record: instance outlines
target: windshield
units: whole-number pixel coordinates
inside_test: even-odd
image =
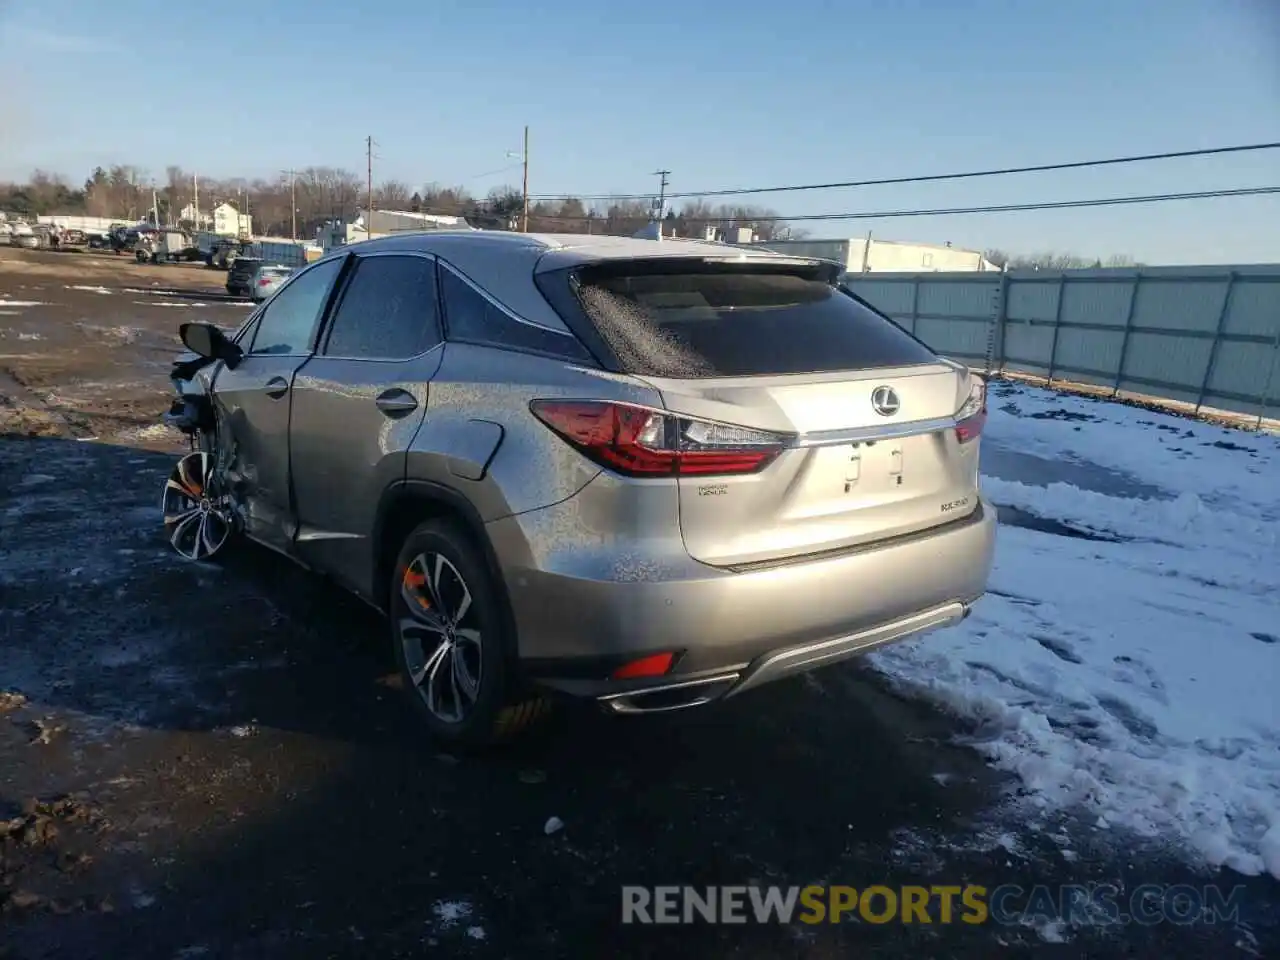
[[[656,271],[611,266],[580,270],[575,291],[586,315],[630,373],[667,377],[723,377],[808,373],[934,363],[937,358],[924,345],[838,288],[804,273],[761,270],[691,268]]]

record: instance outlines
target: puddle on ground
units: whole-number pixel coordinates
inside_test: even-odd
[[[983,474],[1004,480],[1044,487],[1054,483],[1066,483],[1081,489],[1115,497],[1173,500],[1169,492],[1157,486],[1141,481],[1129,474],[1090,462],[1049,458],[1003,446],[988,436],[983,442],[981,454],[981,467]]]

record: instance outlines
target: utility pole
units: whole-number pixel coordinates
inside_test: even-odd
[[[372,237],[373,187],[372,171],[373,149],[373,139],[370,134],[366,139],[367,165],[367,191],[368,199],[367,203],[366,230],[368,236]]]
[[[528,232],[529,204],[529,190],[528,186],[529,168],[529,126],[525,124],[523,140],[523,203],[522,232]]]
[[[281,172],[288,175],[290,179],[291,217],[291,239],[297,241],[297,227],[296,182],[296,170],[289,169]]]
[[[198,175],[193,172],[193,220],[195,229],[199,231],[199,205],[198,182]]]
[[[661,223],[665,213],[665,195],[666,189],[669,184],[668,177],[671,171],[664,169],[652,173],[660,178],[660,191],[657,199],[655,220]]]

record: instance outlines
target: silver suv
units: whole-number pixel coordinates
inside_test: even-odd
[[[231,337],[207,324],[185,324],[181,338],[193,352],[175,366],[181,394],[172,416],[200,445],[177,465],[165,491],[165,520],[172,544],[192,560],[208,558],[239,532],[322,573],[386,613],[405,686],[434,735],[458,743],[485,743],[521,727],[540,712],[548,690],[596,700],[616,713],[646,712],[696,706],[961,620],[986,587],[994,549],[995,513],[979,494],[977,457],[986,413],[985,384],[962,366],[942,358],[836,283],[836,265],[712,243],[471,231],[398,235],[341,249],[298,272]]]

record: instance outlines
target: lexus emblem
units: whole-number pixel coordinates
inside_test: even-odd
[[[891,416],[899,411],[900,401],[896,392],[890,386],[879,386],[872,392],[871,401],[873,408],[877,413],[883,416]]]

